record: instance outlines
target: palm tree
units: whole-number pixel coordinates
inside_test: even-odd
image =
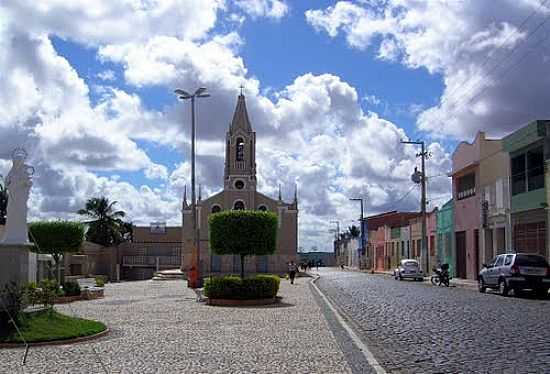
[[[2,184],[0,184],[0,225],[5,225],[6,223],[6,219],[8,200],[8,193],[6,187]]]
[[[87,201],[84,209],[80,209],[77,213],[81,215],[88,216],[92,220],[85,222],[89,227],[86,233],[86,240],[104,246],[108,246],[117,245],[125,241],[129,231],[126,223],[121,220],[126,216],[125,212],[120,210],[116,211],[113,208],[117,201],[110,202],[105,196],[98,198],[92,198]]]
[[[361,235],[360,231],[358,227],[354,225],[353,225],[349,227],[348,230],[349,233],[352,238],[357,238]]]

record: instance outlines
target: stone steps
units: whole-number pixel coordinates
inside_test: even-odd
[[[155,272],[153,277],[152,280],[156,281],[177,280],[181,280],[186,279],[185,273],[184,273],[179,269],[174,269],[172,270],[167,270],[156,272]]]

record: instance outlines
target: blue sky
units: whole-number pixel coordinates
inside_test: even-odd
[[[292,198],[295,183],[300,187],[300,246],[330,249],[330,220],[339,219],[344,227],[357,217],[357,207],[348,197],[365,197],[367,214],[375,214],[387,209],[418,210],[418,190],[411,190],[410,174],[418,164],[414,147],[400,145],[402,138],[425,139],[433,156],[428,163],[428,175],[444,175],[451,169],[451,154],[458,141],[471,141],[480,129],[493,137],[503,136],[531,120],[550,116],[548,106],[549,60],[543,52],[520,60],[524,53],[549,47],[545,27],[537,28],[550,8],[527,0],[502,0],[498,9],[486,1],[405,0],[343,1],[229,0],[171,0],[142,2],[99,0],[78,5],[42,0],[40,9],[32,0],[10,0],[0,3],[0,47],[5,53],[0,65],[0,156],[0,174],[5,174],[11,162],[7,158],[14,146],[27,145],[38,173],[31,196],[31,215],[36,218],[74,218],[74,211],[90,197],[104,195],[118,202],[137,225],[161,220],[177,226],[181,221],[180,209],[183,187],[189,184],[189,108],[175,99],[173,89],[207,86],[214,95],[200,105],[198,170],[205,197],[221,188],[224,162],[223,141],[240,87],[244,83],[249,114],[257,136],[258,181],[261,191],[274,197],[280,184],[286,199]],[[449,178],[439,177],[429,185],[429,198],[442,204],[451,195]]]

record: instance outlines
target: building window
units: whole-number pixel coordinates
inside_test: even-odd
[[[238,138],[236,144],[236,161],[243,161],[244,159],[244,141],[242,138]]]
[[[217,213],[221,212],[222,209],[221,208],[219,205],[213,205],[211,209],[211,213]]]
[[[268,210],[266,206],[264,205],[260,205],[258,208],[259,212],[260,211],[266,212]]]
[[[512,195],[516,195],[522,193],[539,189],[544,187],[544,160],[543,147],[538,147],[511,158],[511,163]]]
[[[237,180],[234,185],[236,189],[240,190],[244,188],[245,187],[245,183],[241,180]]]
[[[244,210],[245,208],[244,202],[240,200],[239,200],[234,203],[233,211],[234,210]]]
[[[475,195],[475,173],[471,173],[458,178],[457,183],[457,200],[468,198]]]

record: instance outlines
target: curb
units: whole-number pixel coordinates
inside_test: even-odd
[[[31,347],[45,346],[74,344],[84,342],[91,340],[97,339],[106,335],[110,333],[110,329],[108,327],[103,331],[93,335],[85,336],[69,339],[51,341],[37,342],[28,343],[27,345],[23,343],[0,343],[0,349],[21,348],[28,346]]]
[[[346,321],[341,312],[319,288],[315,283],[320,278],[320,274],[313,274],[313,279],[309,282],[334,315],[341,326],[346,332],[356,347],[361,352],[372,369],[378,374],[388,374],[379,363],[367,346],[354,331],[350,325]]]

